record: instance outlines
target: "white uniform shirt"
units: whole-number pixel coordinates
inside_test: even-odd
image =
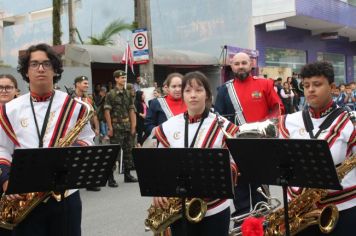
[[[39,139],[35,122],[30,102],[30,92],[20,97],[11,101],[5,105],[5,110],[1,116],[3,121],[0,126],[0,163],[11,163],[12,159],[12,155],[15,149],[35,148],[39,147]],[[43,140],[43,147],[53,146],[55,138],[55,134],[60,130],[65,134],[71,130],[75,125],[80,114],[82,105],[76,102],[68,110],[67,115],[65,120],[63,120],[64,111],[63,106],[70,98],[66,93],[56,90],[52,103],[46,130]],[[34,109],[40,133],[41,131],[47,110],[50,101],[44,101],[42,102],[33,102]],[[84,126],[77,139],[77,143],[80,145],[93,145],[94,132],[92,130],[89,123]],[[15,137],[11,136],[7,130],[12,130]],[[63,128],[61,130],[61,121]]]
[[[182,113],[169,119],[160,126],[155,129],[155,134],[159,143],[159,147],[179,148],[184,147],[184,136],[185,122],[184,113]],[[219,148],[226,147],[224,134],[222,132],[220,127],[216,125],[217,118],[215,114],[209,113],[202,124],[196,137],[196,140],[194,144],[194,148]],[[216,214],[224,210],[230,206],[231,201],[226,199],[211,199],[208,203],[208,210],[205,216],[208,216]],[[195,122],[193,123],[189,123],[188,128],[188,143],[191,144],[201,122]],[[238,128],[233,124],[224,118],[223,117],[219,117],[222,121],[223,129],[230,134],[233,135],[237,132]],[[237,169],[236,165],[230,155],[232,172],[236,175]]]
[[[355,135],[356,133],[353,125],[348,116],[347,112],[344,112],[338,116],[328,128],[320,133],[318,139],[324,139],[328,141],[333,160],[335,165],[342,163],[346,158],[355,152]],[[344,190],[340,191],[329,190],[328,203],[333,203],[341,210],[347,209],[356,206],[356,170],[355,168],[342,179],[341,184]],[[280,136],[284,138],[306,139],[310,139],[309,133],[306,131],[302,116],[302,111],[286,115],[284,123],[283,120],[280,129]],[[314,128],[313,132],[314,136],[319,130],[319,127],[327,117],[326,116],[319,118],[311,118]],[[289,193],[296,194],[300,189],[294,187],[291,188]]]

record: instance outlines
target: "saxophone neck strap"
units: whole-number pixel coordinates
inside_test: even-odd
[[[184,114],[185,124],[184,141],[184,147],[187,148],[193,148],[196,141],[197,136],[202,125],[206,117],[208,116],[209,112],[210,111],[205,110],[202,115],[202,117],[200,121],[199,125],[195,133],[192,141],[190,145],[188,147],[189,131],[189,118],[188,113],[186,113]]]
[[[322,131],[328,128],[341,113],[345,111],[345,109],[343,108],[338,107],[327,116],[327,117],[322,123],[319,127],[319,128],[318,132],[314,135],[313,133],[314,127],[309,113],[308,108],[306,108],[302,111],[302,115],[305,128],[307,132],[308,132],[311,139],[317,139]]]
[[[36,115],[34,108],[32,97],[30,95],[30,100],[31,108],[35,123],[37,133],[39,141],[39,146],[40,148],[43,147],[43,140],[47,126],[48,121],[51,108],[51,107],[55,93],[55,91],[53,91],[53,93],[50,99],[49,103],[45,116],[42,127],[41,131],[40,132],[37,120]]]

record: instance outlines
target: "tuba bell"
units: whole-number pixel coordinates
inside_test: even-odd
[[[239,126],[239,130],[237,134],[238,139],[239,138],[252,138],[250,137],[257,138],[277,138],[279,134],[278,127],[278,118],[271,118],[260,122],[246,123],[242,125]]]
[[[238,236],[242,235],[241,226],[242,223],[246,218],[251,217],[255,217],[257,218],[266,216],[271,213],[281,205],[281,203],[277,198],[268,196],[263,192],[261,187],[260,187],[256,190],[268,201],[263,201],[259,202],[254,206],[253,210],[248,213],[244,214],[234,217],[231,218],[230,221],[239,226],[232,228],[229,232],[229,236]]]

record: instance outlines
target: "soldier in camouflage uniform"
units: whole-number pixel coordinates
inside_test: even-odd
[[[126,77],[126,73],[121,70],[116,70],[113,75],[117,85],[107,94],[104,106],[104,114],[108,127],[108,134],[110,138],[110,143],[115,144],[120,144],[123,151],[123,160],[124,182],[137,182],[137,179],[130,174],[130,170],[133,168],[132,151],[136,125],[136,118],[133,98],[131,95],[131,90],[125,89]],[[108,184],[111,187],[118,187],[118,185],[114,178],[113,174],[109,177]]]

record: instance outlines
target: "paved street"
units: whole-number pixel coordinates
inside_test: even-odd
[[[83,211],[82,234],[84,236],[151,236],[153,233],[144,231],[144,220],[147,216],[147,209],[151,202],[151,198],[147,197],[141,197],[140,194],[138,183],[123,183],[123,175],[119,175],[119,187],[115,188],[103,187],[100,192],[90,192],[85,190],[81,190],[81,195],[83,203]],[[277,196],[281,198],[280,190],[273,186],[271,190],[273,196]]]
[[[116,175],[116,180],[119,179],[119,187],[115,188],[103,187],[100,192],[91,192],[84,190],[86,189],[81,190],[81,194],[83,205],[82,234],[84,236],[128,236],[132,235],[139,236],[147,236],[151,234],[144,231],[144,220],[147,215],[146,211],[150,204],[152,198],[146,197],[141,197],[139,189],[138,183],[123,183],[123,174],[118,177]]]

